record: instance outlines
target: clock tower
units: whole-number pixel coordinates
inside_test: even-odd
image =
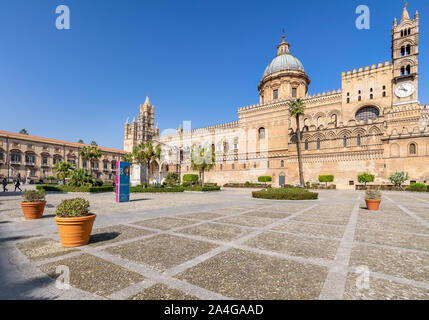
[[[406,2],[399,25],[395,17],[393,29],[392,30],[392,53],[393,75],[392,85],[393,99],[393,106],[410,103],[418,103],[418,82],[419,28],[419,14],[417,11],[413,19],[411,19],[408,12]]]

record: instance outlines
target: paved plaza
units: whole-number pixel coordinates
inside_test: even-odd
[[[384,192],[380,212],[366,211],[362,191],[321,191],[317,201],[273,201],[252,199],[248,189],[224,189],[217,193],[133,194],[131,203],[115,204],[113,193],[88,195],[80,194],[48,194],[44,218],[39,220],[25,221],[19,205],[22,197],[11,194],[0,194],[0,299],[243,299],[429,299],[429,193]],[[90,200],[92,210],[97,216],[89,245],[71,249],[61,248],[54,218],[56,206],[64,199],[78,196]],[[70,271],[70,289],[57,288],[55,279],[63,269],[66,265]]]

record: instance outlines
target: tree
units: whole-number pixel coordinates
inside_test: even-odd
[[[296,122],[296,130],[295,135],[296,133],[297,147],[297,151],[299,170],[300,185],[303,187],[304,185],[304,179],[302,163],[301,152],[301,135],[299,117],[303,115],[304,115],[305,109],[305,105],[300,98],[295,100],[290,102],[289,105],[289,112],[291,117],[295,118]]]
[[[199,171],[200,183],[203,187],[204,183],[204,172],[210,170],[214,167],[215,163],[215,155],[214,151],[211,146],[202,147],[198,146],[193,146],[191,153],[191,169]]]
[[[97,146],[99,145],[95,142],[97,141],[92,141],[91,144],[91,146]]]
[[[131,163],[133,162],[133,154],[134,153],[130,152],[122,156],[122,161],[128,162]]]
[[[26,129],[22,129],[18,132],[21,134],[29,135],[28,131]]]
[[[68,162],[62,161],[61,162],[57,162],[54,166],[54,173],[58,179],[63,181],[63,184],[65,184],[65,179],[69,177],[73,174],[74,168],[72,164]]]
[[[265,183],[265,187],[267,184],[267,182],[271,182],[272,181],[272,177],[270,176],[259,176],[258,178],[258,182],[262,182]]]
[[[165,179],[164,182],[167,186],[175,186],[179,184],[179,175],[177,173],[171,172],[173,173],[168,173],[168,174]]]
[[[82,148],[79,153],[82,158],[82,159],[90,161],[91,165],[93,163],[91,162],[97,161],[100,157],[101,159],[102,154],[101,150],[95,146],[90,146],[86,147],[87,146],[83,147]]]
[[[182,179],[184,187],[186,185],[192,185],[199,181],[199,175],[195,174],[184,174]]]
[[[81,139],[80,138],[77,142],[77,143],[84,144],[84,141]]]
[[[134,161],[140,165],[146,165],[146,185],[149,186],[149,171],[151,164],[153,161],[161,158],[161,146],[159,143],[154,149],[152,142],[142,142],[137,146],[133,148],[133,157]]]
[[[366,188],[366,184],[372,182],[374,182],[376,176],[369,173],[362,173],[364,174],[358,175],[358,179],[359,183],[364,183]]]
[[[389,180],[396,186],[402,188],[402,184],[409,179],[409,177],[408,172],[397,172],[395,173],[389,177]]]
[[[79,170],[74,170],[74,171],[71,175],[70,180],[68,184],[72,186],[78,187],[87,186],[92,186],[96,185],[96,181],[95,179],[88,170],[84,169],[77,169]]]
[[[320,175],[318,179],[320,183],[326,183],[326,187],[329,185],[327,184],[334,181],[334,176],[332,175]]]

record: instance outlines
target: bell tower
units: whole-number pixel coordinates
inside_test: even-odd
[[[419,13],[416,11],[414,19],[411,19],[407,9],[407,2],[404,7],[400,23],[398,25],[396,18],[395,18],[392,30],[392,54],[393,76],[392,84],[393,100],[393,105],[398,105],[408,103],[413,103],[418,102],[418,66],[419,44]]]

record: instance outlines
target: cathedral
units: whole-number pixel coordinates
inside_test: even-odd
[[[389,176],[398,171],[408,171],[411,182],[429,183],[429,107],[421,104],[418,99],[419,15],[417,11],[412,19],[405,5],[400,21],[394,20],[392,31],[392,60],[341,73],[342,88],[317,95],[308,95],[310,78],[300,60],[292,54],[291,47],[284,35],[277,49],[276,56],[266,68],[258,88],[260,98],[259,104],[238,108],[238,121],[197,129],[193,129],[180,126],[174,133],[160,135],[158,128],[154,126],[154,108],[148,98],[141,106],[137,121],[125,123],[124,150],[129,152],[142,141],[151,141],[162,146],[162,157],[150,166],[150,178],[160,183],[169,172],[186,173],[196,173],[191,170],[190,150],[194,145],[205,146],[209,145],[215,150],[216,160],[215,167],[205,174],[205,181],[219,184],[232,183],[257,182],[258,176],[272,176],[272,186],[299,183],[296,131],[296,120],[290,117],[288,103],[300,97],[305,105],[305,114],[300,120],[301,144],[304,178],[306,182],[317,182],[319,175],[333,174],[338,189],[356,188],[358,174],[367,172],[375,175],[377,184],[387,184]]]

